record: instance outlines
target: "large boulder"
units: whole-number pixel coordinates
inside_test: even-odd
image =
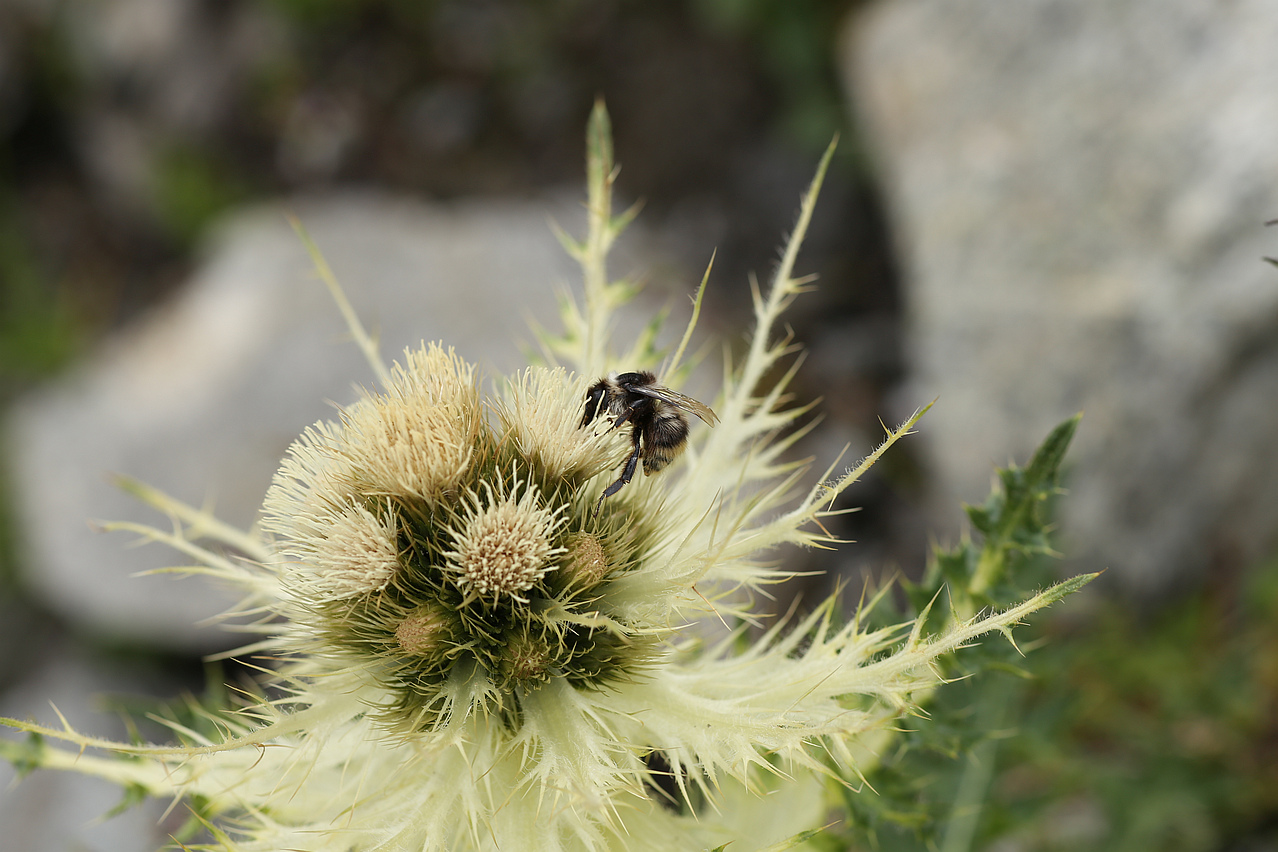
[[[1140,590],[1159,588],[1217,566],[1243,565],[1270,551],[1278,531],[1278,272],[1261,259],[1278,252],[1278,233],[1262,224],[1278,215],[1278,62],[1278,17],[1264,0],[1211,5],[1181,0],[1042,0],[948,3],[941,0],[895,0],[873,4],[848,23],[842,67],[860,124],[878,162],[905,270],[913,399],[940,398],[923,429],[944,498],[981,499],[993,464],[1024,456],[1055,422],[1083,409],[1063,515],[1068,553]]]

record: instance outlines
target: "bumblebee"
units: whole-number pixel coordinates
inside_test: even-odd
[[[623,466],[619,478],[604,490],[598,505],[630,482],[642,458],[645,476],[659,472],[680,455],[686,447],[689,426],[684,412],[692,413],[712,427],[719,421],[712,409],[698,401],[658,384],[653,372],[639,372],[613,373],[592,385],[586,395],[583,415],[578,428],[584,428],[601,416],[612,418],[612,430],[630,423],[633,449]]]

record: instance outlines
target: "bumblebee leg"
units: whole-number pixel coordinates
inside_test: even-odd
[[[635,473],[641,452],[640,434],[636,430],[633,434],[633,449],[624,466],[620,477],[604,490],[595,508],[596,516],[604,500],[616,493],[631,481]]]
[[[639,450],[637,447],[627,460],[620,478],[608,487],[603,493],[602,497],[606,498],[616,493],[631,481],[636,470],[639,457]]]
[[[609,430],[615,430],[629,421],[635,412],[635,408],[627,408],[621,415],[617,416]]]
[[[624,410],[614,420],[611,428],[615,429],[628,422],[631,422],[641,409],[647,408],[651,404],[651,400],[641,397],[627,401]],[[636,448],[639,442],[638,436],[635,436]]]

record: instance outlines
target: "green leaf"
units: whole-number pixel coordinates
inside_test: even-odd
[[[104,815],[105,820],[117,816],[132,808],[141,804],[149,798],[149,792],[146,787],[136,784],[125,784],[123,799]]]
[[[923,698],[926,710],[894,741],[895,751],[885,751],[882,764],[866,773],[874,792],[848,793],[845,801],[860,838],[869,835],[881,849],[976,848],[962,843],[977,830],[991,782],[990,766],[997,754],[999,738],[1017,724],[1008,714],[1017,704],[1034,669],[1014,644],[988,641],[967,648],[947,662],[954,681]],[[952,548],[936,550],[921,582],[904,584],[910,610],[905,614],[925,618],[923,635],[936,635],[988,607],[1003,607],[1032,599],[1046,607],[1079,590],[1098,575],[1085,574],[1052,584],[1046,583],[1045,558],[1051,556],[1051,498],[1059,492],[1060,471],[1080,418],[1076,415],[1053,429],[1023,468],[1013,465],[999,471],[995,486],[983,505],[965,507],[974,531]],[[949,606],[932,603],[942,592],[949,592]]]
[[[35,770],[43,767],[45,763],[44,757],[47,751],[43,736],[37,733],[30,733],[27,737],[21,740],[0,739],[0,756],[9,762],[15,770],[19,778],[23,778]]]
[[[1019,599],[1039,581],[1024,575],[1035,558],[1054,555],[1049,538],[1051,527],[1047,512],[1048,501],[1058,493],[1061,467],[1082,415],[1074,415],[1052,430],[1023,469],[1014,464],[998,471],[997,484],[982,506],[964,506],[974,531],[981,538],[979,544],[966,537],[954,548],[936,551],[921,583],[904,585],[913,613],[921,612],[924,604],[944,588],[948,591],[956,617],[965,619],[984,607],[1005,604]],[[934,613],[929,629],[939,629],[945,623],[938,621],[939,613]]]
[[[587,134],[587,177],[589,193],[593,196],[596,190],[611,184],[614,161],[612,133],[610,118],[602,98],[595,102],[588,121]]]

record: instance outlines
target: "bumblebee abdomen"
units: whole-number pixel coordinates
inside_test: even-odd
[[[659,472],[669,465],[681,452],[683,448],[681,445],[676,452],[662,451],[663,452],[646,451],[643,457],[643,467],[645,475],[650,475]]]
[[[642,457],[645,476],[661,471],[681,454],[687,446],[688,424],[679,411],[672,407],[662,405],[646,425],[642,432]]]

